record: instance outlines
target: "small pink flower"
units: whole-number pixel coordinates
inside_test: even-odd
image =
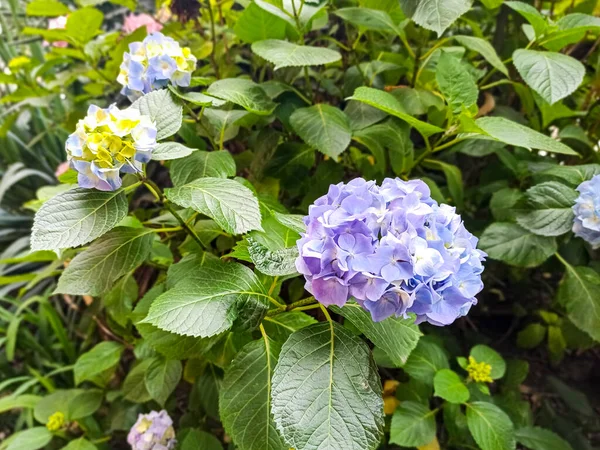
[[[66,29],[67,17],[65,14],[64,16],[60,16],[49,20],[48,23],[48,30],[57,29]],[[52,43],[52,46],[57,47],[61,47],[63,48],[68,46],[68,42],[64,41],[56,41]],[[44,41],[44,46],[50,45],[48,42]]]
[[[142,26],[146,26],[147,32],[149,34],[160,31],[164,26],[151,16],[147,14],[131,14],[126,17],[123,26],[123,30],[126,34],[130,34]]]
[[[55,175],[57,178],[68,171],[70,167],[70,163],[67,161],[60,163],[57,167],[55,173]]]

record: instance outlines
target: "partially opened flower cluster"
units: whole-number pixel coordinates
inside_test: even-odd
[[[431,197],[429,187],[420,180],[385,179],[381,185],[358,178],[350,182],[330,186],[328,194],[315,201],[305,219],[307,231],[298,242],[299,254],[296,264],[298,270],[306,277],[306,288],[321,304],[342,306],[352,297],[369,312],[375,322],[390,317],[415,313],[419,322],[427,321],[436,325],[446,325],[466,314],[476,301],[475,297],[483,288],[481,276],[485,254],[476,248],[478,239],[466,230],[460,216],[455,213],[455,208],[444,204],[439,205]]]
[[[120,173],[135,173],[141,171],[143,163],[147,163],[151,157],[152,151],[157,145],[156,139],[157,131],[156,126],[148,116],[140,114],[139,110],[132,108],[121,110],[114,105],[104,109],[92,104],[88,110],[86,117],[79,121],[76,127],[76,131],[69,136],[65,146],[68,160],[72,168],[78,172],[78,182],[81,187],[88,188],[94,188],[105,191],[117,190],[122,184]]]
[[[191,74],[195,68],[197,60],[188,47],[181,47],[177,41],[158,32],[149,35],[141,42],[134,42],[129,45],[129,52],[124,53],[123,60],[117,80],[123,87],[121,93],[127,96],[132,101],[149,92],[165,87],[169,82],[177,86],[189,86],[191,81]]]
[[[576,189],[580,194],[573,208],[575,215],[573,227],[573,232],[579,237],[591,244],[592,248],[600,248],[600,175],[596,175],[591,179],[580,184]]]
[[[131,429],[128,435],[127,441],[133,450],[170,450],[175,448],[176,443],[173,422],[166,411],[163,410],[159,412],[153,411],[147,414],[140,414],[137,421]]]

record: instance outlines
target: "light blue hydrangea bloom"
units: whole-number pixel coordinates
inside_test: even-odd
[[[176,444],[175,433],[172,420],[166,411],[164,410],[158,412],[153,410],[148,414],[140,414],[137,421],[131,429],[128,435],[127,441],[131,446],[132,450],[169,450],[174,449]]]
[[[132,101],[151,91],[165,87],[170,82],[177,86],[189,86],[191,81],[191,74],[195,68],[197,60],[188,47],[180,47],[179,42],[158,32],[149,35],[141,42],[134,42],[129,45],[129,52],[124,53],[123,60],[117,80],[123,87],[121,93],[126,96]]]
[[[70,166],[78,172],[78,184],[84,188],[94,188],[105,191],[110,191],[118,189],[122,183],[120,172],[131,173],[141,172],[142,164],[149,162],[153,150],[157,145],[156,139],[157,131],[156,126],[148,116],[140,114],[139,110],[132,108],[121,110],[114,105],[104,109],[92,104],[89,108],[86,117],[78,122],[75,132],[68,137],[65,146]]]
[[[458,317],[464,316],[477,301],[475,297],[483,288],[481,276],[485,254],[476,248],[478,239],[466,230],[460,216],[455,213],[455,208],[437,202],[431,198],[428,186],[420,180],[385,179],[381,185],[358,178],[349,182],[330,186],[328,194],[318,199],[309,207],[309,215],[304,219],[307,229],[298,242],[299,254],[296,264],[298,271],[306,277],[306,288],[321,304],[342,306],[352,297],[370,313],[375,322],[391,316],[405,316],[409,313],[416,314],[418,322],[426,321],[436,325],[448,325]]]
[[[575,216],[573,227],[573,231],[575,235],[583,239],[590,244],[595,249],[600,248],[600,175],[596,175],[591,179],[580,184],[576,190],[581,194],[577,199],[573,209]]]

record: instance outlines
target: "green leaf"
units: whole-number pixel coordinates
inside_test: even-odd
[[[437,160],[425,160],[425,165],[431,168],[440,169],[442,170],[446,178],[448,190],[454,204],[463,210],[464,206],[464,193],[462,173],[459,167]]]
[[[313,324],[293,333],[283,346],[272,378],[272,410],[277,427],[289,446],[302,450],[335,449],[373,450],[378,447],[383,430],[383,403],[381,395],[381,386],[375,365],[368,348],[362,340],[335,322]]]
[[[223,450],[222,444],[220,442],[214,435],[197,429],[192,429],[183,437],[179,450]]]
[[[234,28],[235,33],[241,41],[248,43],[252,43],[263,40],[272,39],[281,39],[285,38],[286,25],[285,21],[261,8],[254,3],[250,3],[244,10],[241,16],[238,18]]]
[[[272,339],[283,344],[288,339],[291,334],[307,326],[317,323],[316,319],[300,311],[291,311],[271,316],[266,316],[262,324],[263,325],[268,336]]]
[[[508,223],[493,223],[484,232],[479,242],[479,247],[488,254],[490,258],[502,261],[510,265],[527,268],[539,266],[557,251],[557,245],[555,239],[550,237],[537,236],[516,224]]]
[[[470,394],[468,389],[457,373],[449,369],[442,369],[435,374],[434,381],[434,389],[435,395],[451,403],[461,404],[469,400]]]
[[[260,320],[266,312],[269,296],[264,287],[253,272],[245,266],[235,263],[224,263],[220,262],[206,262],[197,272],[157,298],[152,304],[147,317],[143,322],[153,324],[161,329],[182,335],[208,337],[222,332],[230,328],[240,313],[244,313],[239,319],[246,322]]]
[[[34,0],[26,5],[26,14],[29,16],[45,16],[54,17],[69,14],[70,10],[66,5],[57,0]]]
[[[349,7],[335,10],[334,14],[340,17],[344,20],[352,24],[366,29],[390,33],[398,35],[402,34],[402,28],[395,23],[387,12],[381,10],[371,9],[363,7]]]
[[[442,1],[434,0],[399,0],[405,14],[410,17],[419,25],[425,28],[436,32],[439,38],[447,28],[470,9],[472,4],[472,0],[446,0]]]
[[[68,37],[74,40],[81,45],[85,44],[98,34],[104,18],[103,14],[98,9],[91,7],[86,7],[69,14],[67,19],[66,28],[66,33]]]
[[[174,94],[178,97],[182,99],[195,105],[206,107],[219,107],[225,105],[226,101],[205,94],[200,92],[181,92],[178,88],[168,84],[168,89]]]
[[[122,390],[125,399],[135,403],[144,403],[153,400],[147,389],[145,381],[146,373],[151,365],[154,363],[154,358],[149,359],[145,359],[137,363],[128,373],[122,385]]]
[[[71,389],[67,390],[56,390],[38,401],[34,410],[34,416],[37,421],[44,424],[48,421],[49,417],[56,412],[62,412],[65,416],[65,420],[69,421],[83,419],[93,414],[100,408],[104,396],[102,390],[96,389]]]
[[[66,446],[61,449],[63,450],[97,450],[97,447],[93,444],[84,438],[82,436],[81,438],[70,441]]]
[[[585,72],[585,68],[581,62],[567,55],[551,52],[543,52],[531,50],[519,49],[513,53],[513,61],[524,81],[544,99],[550,104],[553,104],[574,92],[582,83]]]
[[[98,344],[89,351],[81,355],[75,364],[74,369],[75,384],[78,385],[86,380],[93,381],[99,376],[108,371],[115,368],[119,361],[124,347],[120,344],[113,341],[106,341]]]
[[[517,345],[519,348],[530,349],[534,348],[541,344],[546,336],[547,327],[539,323],[532,323],[519,332],[517,336]]]
[[[167,142],[159,144],[153,151],[152,154],[152,160],[161,161],[169,160],[173,160],[186,157],[192,154],[195,150],[184,145],[176,142]]]
[[[205,151],[197,151],[185,158],[171,163],[170,170],[172,181],[175,186],[180,186],[191,182],[199,178],[211,177],[220,178],[225,178],[235,176],[236,172],[236,165],[234,159],[227,150],[209,152]]]
[[[390,432],[390,443],[400,445],[406,447],[420,447],[429,444],[436,436],[436,428],[435,415],[436,411],[432,411],[425,405],[421,403],[410,401],[403,401],[394,413],[392,417]]]
[[[131,228],[119,227],[108,233],[96,241],[86,250],[78,254],[64,271],[59,280],[55,293],[62,293],[76,295],[87,295],[98,296],[111,290],[115,281],[132,270],[145,261],[150,252],[154,237],[152,230],[143,228]]]
[[[270,39],[252,43],[252,51],[259,56],[275,65],[275,70],[287,67],[295,67],[318,66],[336,62],[341,59],[341,55],[336,51],[326,48],[300,45],[281,40]]]
[[[90,189],[76,188],[59,194],[44,203],[36,214],[32,231],[31,244],[32,250],[51,250],[75,247],[92,241],[114,228],[128,213],[128,203],[125,193],[121,190],[105,192]]]
[[[259,85],[250,80],[238,78],[228,78],[219,80],[211,84],[206,92],[213,96],[233,103],[242,107],[252,113],[259,115],[268,115],[272,113],[276,106]]]
[[[574,216],[572,208],[579,194],[573,189],[557,182],[546,182],[534,186],[527,191],[525,196],[529,210],[518,214],[517,219],[518,224],[524,228],[536,234],[544,236],[558,236],[566,233],[572,229]]]
[[[427,340],[421,339],[416,347],[412,352],[403,368],[411,377],[429,385],[433,384],[434,377],[437,372],[442,369],[448,369],[449,365],[447,356],[442,348],[436,344]]]
[[[171,394],[175,389],[181,378],[182,372],[182,365],[180,361],[176,360],[170,360],[156,359],[148,368],[145,374],[145,383],[147,391],[156,402],[163,406]]]
[[[333,311],[349,320],[355,327],[377,346],[386,352],[394,364],[401,366],[405,364],[411,353],[417,345],[422,334],[417,326],[414,322],[414,316],[407,319],[401,318],[391,317],[380,322],[374,322],[369,313],[355,303],[347,303],[343,308],[332,307]]]
[[[248,245],[248,252],[257,270],[264,274],[272,276],[283,276],[297,274],[295,263],[298,256],[298,249],[295,247],[280,249],[273,252],[250,236],[246,238]]]
[[[45,427],[34,427],[16,433],[9,438],[11,440],[7,442],[6,450],[37,450],[42,448],[49,444],[53,437],[52,433]]]
[[[587,267],[575,267],[565,263],[566,271],[557,291],[557,300],[565,309],[570,320],[579,328],[587,333],[597,341],[600,341],[600,274],[591,268]]]
[[[347,117],[342,111],[335,107],[324,104],[319,104],[309,107],[296,109],[292,114],[290,118],[290,123],[295,132],[309,145],[315,148],[324,154],[335,159],[347,148],[350,143],[352,135],[352,131]]]
[[[182,122],[182,105],[175,100],[170,90],[166,89],[162,89],[148,93],[134,102],[131,107],[139,110],[141,114],[149,116],[155,124],[157,128],[157,134],[156,139],[159,141],[173,135],[180,129]]]
[[[185,208],[189,207],[213,219],[224,230],[232,234],[242,234],[252,230],[262,230],[261,223],[261,216],[258,201],[251,190],[236,181],[227,179],[207,177],[201,178],[184,185],[165,190],[166,197],[174,203]]]
[[[271,379],[281,347],[264,335],[262,339],[251,342],[242,348],[226,371],[220,391],[219,403],[221,419],[226,430],[240,450],[288,450],[276,429],[271,414]]]
[[[540,13],[536,8],[529,4],[519,1],[505,1],[505,5],[509,6],[510,8],[517,12],[525,18],[532,26],[534,30],[537,37],[541,36],[545,32],[548,27],[548,24],[545,16]]]
[[[37,404],[43,398],[36,395],[25,394],[17,395],[12,394],[0,398],[0,414],[13,409],[26,409],[34,408]]]
[[[496,52],[493,46],[487,41],[481,38],[470,36],[463,36],[459,35],[453,37],[458,43],[466,48],[479,54],[493,67],[508,77],[508,70]]]
[[[279,212],[273,212],[273,217],[281,224],[290,229],[299,233],[304,233],[306,230],[306,226],[303,221],[304,216],[298,215],[278,213]]]
[[[532,450],[573,450],[570,444],[555,433],[549,430],[538,427],[524,427],[516,430],[516,440],[522,445]]]
[[[133,303],[138,299],[139,291],[137,283],[132,275],[127,275],[119,280],[107,294],[103,298],[103,304],[111,318],[118,324],[124,327],[127,325],[132,308]]]
[[[516,147],[523,147],[530,150],[533,149],[542,150],[550,152],[571,155],[579,155],[575,151],[558,141],[520,124],[501,117],[481,117],[475,121],[476,125],[494,139]]]
[[[367,87],[358,87],[355,91],[352,97],[346,100],[356,100],[377,108],[406,122],[415,128],[425,137],[444,131],[441,128],[419,120],[406,113],[402,105],[393,95],[381,90]]]
[[[478,94],[478,88],[473,78],[459,59],[446,52],[442,52],[436,69],[436,79],[441,92],[447,100],[449,105],[456,111],[463,108],[468,109],[477,102]]]
[[[501,355],[491,348],[485,345],[476,345],[471,350],[470,355],[478,362],[483,362],[491,366],[491,372],[490,374],[491,378],[495,380],[503,377],[506,371],[506,364]]]
[[[600,174],[600,164],[585,164],[587,165],[569,166],[558,165],[549,169],[539,172],[538,175],[551,177],[560,179],[574,186],[577,186],[583,182],[592,178],[596,175]]]
[[[467,404],[466,414],[468,427],[474,439],[482,450],[510,450],[516,448],[515,435],[513,425],[509,417],[499,408],[492,403],[484,402],[474,402]]]
[[[349,120],[352,130],[357,131],[367,128],[384,119],[387,115],[385,112],[361,102],[355,101],[349,101],[344,111]]]
[[[503,188],[493,193],[489,205],[495,220],[499,222],[512,222],[516,220],[514,208],[517,204],[525,195],[517,188]]]

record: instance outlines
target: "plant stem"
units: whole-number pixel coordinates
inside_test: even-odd
[[[216,50],[217,44],[216,33],[215,20],[214,15],[210,1],[208,0],[207,7],[209,14],[211,29],[211,36],[213,45],[212,48],[210,58],[216,78],[220,78],[219,73],[219,68],[216,59]]]
[[[305,309],[310,309],[314,307],[319,307],[316,303],[316,299],[314,297],[310,297],[287,305],[283,305],[276,309],[270,310],[267,314],[267,316],[271,316],[290,311],[300,309],[300,308]],[[309,305],[312,307],[308,308],[308,306]]]
[[[152,180],[145,178],[140,179],[146,187],[151,191],[158,201],[162,202],[165,207],[177,220],[180,224],[183,229],[196,241],[201,248],[205,248],[203,243],[193,229],[179,214],[173,207],[160,188]]]

